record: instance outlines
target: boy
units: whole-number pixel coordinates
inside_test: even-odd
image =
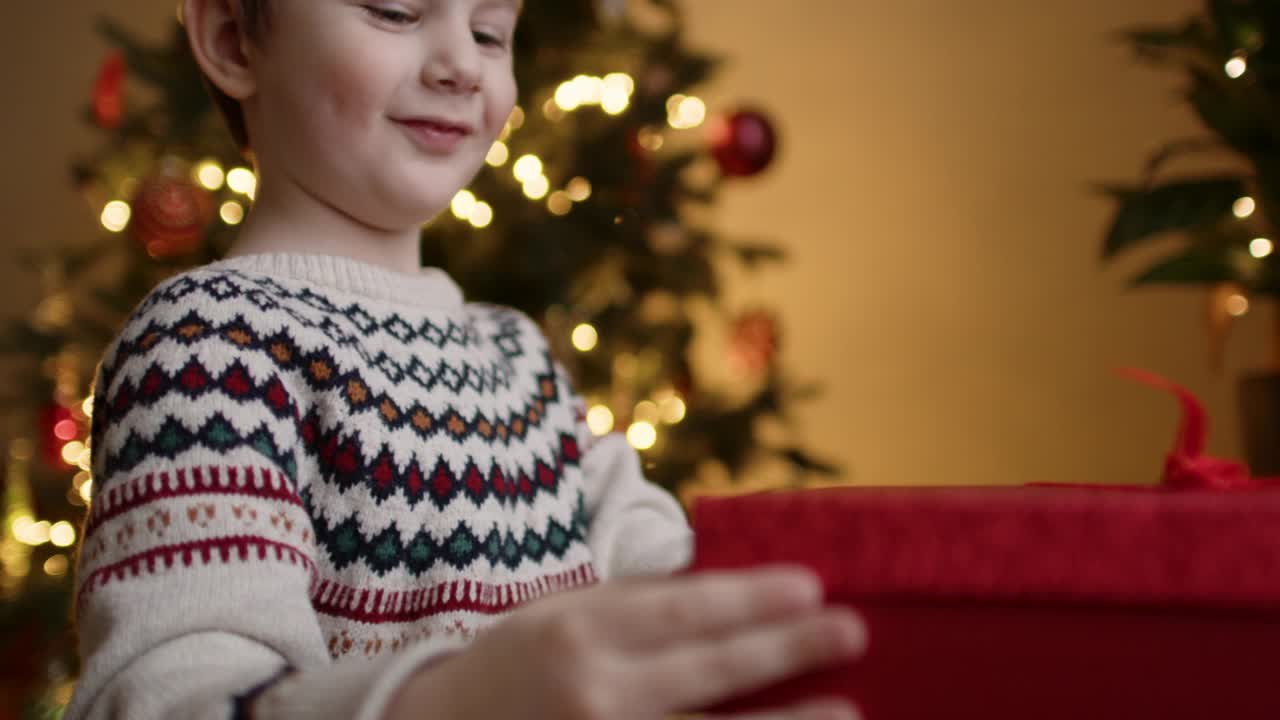
[[[850,656],[863,646],[861,627],[847,612],[821,609],[821,589],[812,575],[787,569],[660,579],[688,562],[691,534],[675,501],[643,479],[636,455],[619,436],[592,438],[569,384],[531,321],[512,310],[464,303],[457,287],[441,271],[418,268],[418,228],[476,174],[516,101],[510,46],[520,10],[515,0],[183,0],[183,17],[192,50],[260,177],[255,207],[230,258],[168,280],[145,299],[104,357],[96,387],[94,425],[95,494],[78,563],[77,598],[84,669],[67,718],[660,718]],[[782,717],[849,717],[849,707],[819,702],[778,711]]]

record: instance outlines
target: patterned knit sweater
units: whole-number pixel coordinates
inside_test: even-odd
[[[511,309],[465,303],[457,286],[437,269],[405,275],[340,258],[274,253],[234,258],[177,276],[148,295],[104,357],[96,385],[92,440],[95,486],[77,569],[77,609],[83,669],[67,718],[374,718],[409,674],[443,652],[456,650],[526,600],[615,576],[673,571],[687,563],[692,539],[682,511],[670,495],[644,480],[635,452],[617,434],[595,439],[585,428],[581,403],[532,320]]]

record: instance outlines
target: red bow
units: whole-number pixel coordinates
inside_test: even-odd
[[[1178,399],[1182,412],[1178,431],[1174,445],[1166,457],[1161,485],[1171,489],[1200,489],[1221,490],[1254,489],[1276,482],[1280,479],[1263,479],[1251,477],[1248,467],[1244,463],[1202,455],[1208,434],[1208,419],[1203,406],[1196,396],[1186,389],[1156,374],[1134,368],[1121,368],[1116,371],[1122,376],[1153,387],[1169,391]]]

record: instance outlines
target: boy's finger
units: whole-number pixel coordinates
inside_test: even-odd
[[[688,643],[722,635],[742,628],[818,610],[822,600],[822,584],[811,571],[795,567],[777,567],[746,572],[705,572],[655,583],[620,586],[616,596],[600,611],[603,624],[621,646],[633,650],[664,649],[676,643]]]
[[[861,716],[856,707],[847,701],[838,699],[824,699],[806,702],[789,708],[781,708],[744,714],[737,714],[723,720],[861,720]]]
[[[635,670],[642,680],[637,685],[672,701],[675,707],[704,707],[740,694],[752,691],[789,677],[849,659],[864,652],[868,641],[865,627],[856,614],[846,609],[829,609],[817,615],[765,625],[657,654]]]

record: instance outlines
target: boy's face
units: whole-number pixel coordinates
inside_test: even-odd
[[[243,106],[265,182],[291,182],[307,194],[367,225],[389,231],[415,227],[447,207],[455,193],[472,181],[517,100],[511,49],[519,9],[516,0],[275,0],[265,41],[255,51],[256,91]]]

